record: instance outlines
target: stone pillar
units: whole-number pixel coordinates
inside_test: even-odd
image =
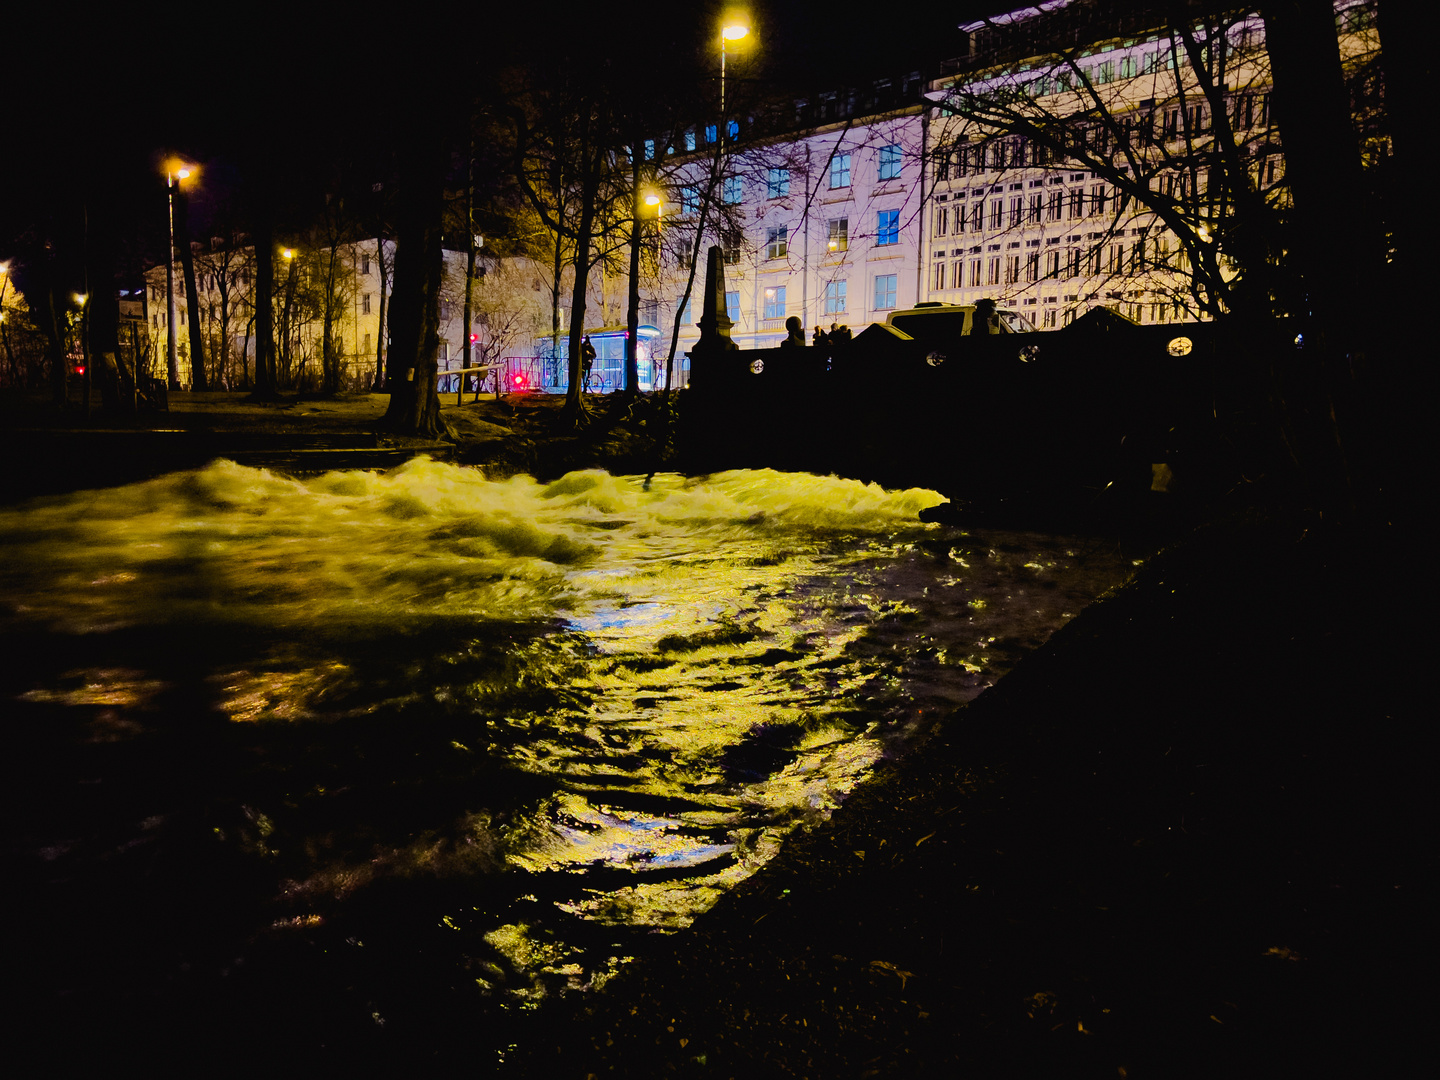
[[[716,358],[725,353],[736,351],[739,347],[731,340],[730,333],[733,323],[726,310],[725,297],[726,292],[723,265],[722,247],[712,245],[708,251],[702,315],[698,324],[701,334],[699,341],[690,349],[691,365],[691,386],[706,382],[707,369]]]

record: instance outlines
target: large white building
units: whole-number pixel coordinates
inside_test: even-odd
[[[955,73],[932,82],[923,242],[924,299],[964,303],[988,296],[1023,311],[1042,329],[1060,326],[1096,305],[1113,308],[1141,323],[1210,317],[1226,308],[1237,183],[1244,197],[1278,210],[1289,203],[1280,138],[1269,109],[1270,76],[1261,17],[1242,11],[1202,17],[1178,34],[1157,12],[1135,4],[1119,14],[1087,0],[1050,0],[960,28],[971,34],[972,54],[951,63]],[[1341,0],[1335,4],[1342,55],[1356,65],[1379,50],[1369,0]],[[1046,134],[1064,132],[1060,148]]]
[[[733,321],[732,338],[742,348],[773,347],[785,338],[787,317],[798,316],[808,335],[816,328],[842,324],[854,327],[884,320],[890,310],[912,306],[920,296],[920,274],[924,123],[919,104],[905,108],[823,125],[799,135],[740,143],[726,161],[717,192],[721,223],[708,229],[701,251],[702,267],[688,310],[679,311],[681,353],[698,339],[704,249],[717,242],[724,251],[728,314]],[[700,206],[700,178],[687,185],[681,178],[676,203],[665,211],[683,227],[692,221]],[[668,287],[676,299],[666,305],[667,315],[676,311],[686,266],[672,269]]]

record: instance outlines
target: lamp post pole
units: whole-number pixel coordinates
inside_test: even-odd
[[[190,170],[185,167],[176,168],[167,164],[166,174],[169,232],[169,248],[166,269],[167,307],[167,379],[169,390],[179,390],[178,354],[176,329],[177,311],[174,282],[175,241],[174,228],[174,206],[173,201],[174,187],[182,180],[190,175]]]
[[[725,112],[726,66],[727,51],[726,42],[730,40],[738,40],[746,36],[749,31],[747,26],[738,24],[732,24],[723,26],[721,34],[721,47],[722,59],[720,89],[720,120],[721,128],[719,134],[720,141],[723,145],[728,128],[728,123]]]

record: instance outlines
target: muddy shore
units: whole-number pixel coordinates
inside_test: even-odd
[[[1427,659],[1421,595],[1408,571],[1412,538],[1390,526],[1334,526],[1303,512],[1217,506],[1198,529],[1174,514],[1164,519],[1170,543],[1128,585],[1085,611],[990,691],[939,724],[922,752],[886,766],[822,826],[792,839],[777,858],[683,934],[661,937],[600,992],[520,1015],[499,1075],[529,1077],[1326,1076],[1396,1072],[1434,1026],[1423,976],[1434,946],[1428,910],[1434,889],[1419,680]],[[524,397],[445,405],[457,442],[425,445],[375,434],[383,396],[245,406],[236,395],[176,395],[170,412],[123,424],[44,421],[44,413],[6,412],[13,461],[63,489],[93,485],[96,442],[67,458],[72,437],[120,431],[206,451],[223,443],[275,460],[347,468],[345,453],[432,453],[501,474],[603,465],[618,473],[666,467],[666,449],[644,413],[604,416],[577,434],[556,427],[553,401]],[[281,1073],[340,1068],[439,1075],[486,1073],[459,1023],[422,1031],[380,1029],[333,1041],[317,1059],[261,1038],[247,1046],[189,1047],[207,1061],[262,1064]]]

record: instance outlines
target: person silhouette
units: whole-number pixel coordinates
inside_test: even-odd
[[[596,351],[588,335],[585,335],[582,341],[581,350],[581,390],[587,389],[591,375],[594,361],[596,357]]]
[[[976,303],[972,318],[971,335],[983,335],[996,334],[1000,332],[996,312],[996,306],[994,300],[989,298],[982,298]]]

